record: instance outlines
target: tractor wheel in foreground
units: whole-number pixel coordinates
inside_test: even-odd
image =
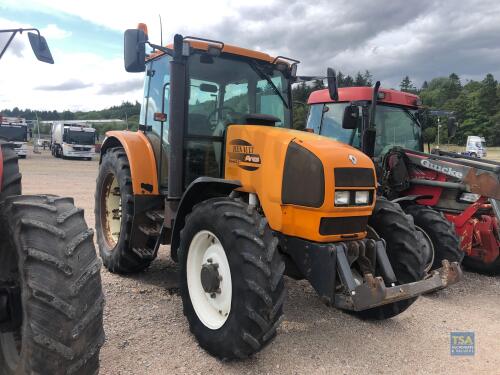
[[[101,257],[105,266],[109,271],[117,273],[131,273],[141,271],[148,267],[153,259],[146,255],[153,253],[154,241],[139,241],[139,239],[132,243],[132,233],[134,216],[134,204],[130,166],[127,156],[123,148],[110,148],[103,157],[100,167],[96,185],[95,202],[95,218],[98,244]]]
[[[52,196],[18,196],[9,198],[3,203],[1,222],[0,265],[0,316],[11,326],[0,334],[0,373],[4,375],[23,374],[97,374],[99,367],[99,352],[104,340],[102,316],[104,302],[100,276],[100,262],[97,258],[93,242],[93,232],[85,223],[82,210],[75,207],[71,198],[60,198]],[[6,290],[10,290],[10,298],[6,300]]]
[[[212,355],[222,359],[246,358],[261,349],[274,338],[277,329],[283,318],[283,305],[286,294],[283,277],[285,266],[277,247],[279,241],[274,236],[265,219],[247,204],[227,198],[214,198],[198,204],[186,218],[186,224],[182,231],[179,253],[181,279],[180,284],[184,309],[191,331],[197,339],[200,346]]]
[[[3,202],[7,197],[21,194],[21,180],[22,178],[19,172],[18,159],[17,155],[14,150],[13,145],[0,139],[0,146],[2,154],[3,162],[3,173],[1,181],[2,185],[0,191],[0,202]]]
[[[425,271],[433,270],[441,267],[443,260],[461,263],[464,255],[460,248],[459,240],[451,223],[440,213],[428,206],[414,205],[410,205],[405,208],[405,212],[412,216],[416,227],[418,231],[422,232],[424,243],[424,257],[426,265]]]
[[[369,235],[376,238],[378,237],[384,239],[387,245],[386,249],[389,260],[393,268],[398,283],[403,284],[422,280],[424,276],[424,262],[421,241],[414,225],[412,218],[404,213],[399,205],[388,200],[382,197],[377,197],[375,208],[372,215],[369,220]],[[417,298],[406,299],[355,313],[358,316],[364,319],[368,319],[381,320],[393,317],[405,311]]]

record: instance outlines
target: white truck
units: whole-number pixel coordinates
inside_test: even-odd
[[[466,150],[464,154],[472,157],[483,158],[487,156],[486,147],[486,142],[484,137],[476,136],[467,136]]]
[[[76,122],[67,123],[63,121],[53,122],[51,136],[51,147],[52,155],[58,158],[83,158],[87,160],[91,160],[95,153],[96,131],[88,124],[84,122],[74,123]]]
[[[27,147],[27,143],[29,136],[29,129],[28,124],[24,118],[16,117],[6,117],[0,116],[0,137],[5,139],[14,145],[14,149],[19,158],[26,158],[28,149]]]

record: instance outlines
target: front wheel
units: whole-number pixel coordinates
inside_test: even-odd
[[[388,200],[382,197],[377,197],[375,208],[372,215],[369,220],[369,236],[376,239],[381,238],[385,240],[387,246],[386,252],[399,284],[409,283],[422,280],[425,274],[424,270],[425,266],[424,261],[421,242],[411,216],[405,214],[399,205]],[[418,298],[413,298],[395,302],[355,313],[355,314],[364,319],[382,320],[393,317],[405,311]]]
[[[267,224],[267,220],[246,204],[227,198],[214,198],[198,204],[186,218],[186,223],[181,233],[179,256],[181,272],[181,293],[185,314],[188,320],[191,332],[195,335],[201,347],[212,355],[222,359],[245,358],[258,351],[273,339],[283,316],[283,305],[286,293],[284,287],[283,274],[285,266],[277,249],[278,241]]]
[[[451,223],[440,213],[430,207],[418,205],[410,205],[405,208],[405,212],[412,216],[417,229],[423,233],[424,241],[424,256],[426,259],[426,271],[441,268],[443,260],[461,263],[464,255],[460,248],[459,240]]]

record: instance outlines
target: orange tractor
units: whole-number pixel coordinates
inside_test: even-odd
[[[366,318],[383,319],[397,315],[410,306],[420,294],[449,285],[458,279],[461,271],[457,264],[444,263],[442,268],[428,275],[424,273],[422,252],[413,223],[395,203],[376,199],[376,180],[374,166],[370,158],[354,148],[317,135],[291,130],[291,84],[296,81],[297,60],[280,56],[276,57],[212,40],[176,35],[173,44],[164,47],[149,43],[145,25],[125,31],[125,69],[130,72],[146,72],[139,132],[109,131],[102,146],[95,200],[96,230],[101,257],[109,270],[118,274],[144,270],[155,259],[160,244],[170,244],[171,258],[179,263],[181,297],[190,328],[201,346],[211,354],[220,358],[245,358],[258,351],[274,337],[283,317],[283,306],[286,296],[283,275],[308,279],[324,302]],[[335,74],[328,75],[331,91],[335,95]],[[155,49],[146,57],[145,44]]]

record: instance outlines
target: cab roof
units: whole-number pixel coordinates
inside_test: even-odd
[[[384,103],[414,108],[419,108],[418,102],[420,98],[417,95],[390,89],[379,88],[379,103]],[[372,101],[373,88],[369,87],[345,87],[338,89],[339,93],[339,98],[338,102],[365,101]],[[321,89],[323,90],[318,90],[311,93],[308,100],[308,104],[333,103],[329,95],[328,89]]]
[[[235,55],[242,56],[267,62],[274,63],[278,61],[283,62],[290,64],[290,61],[299,62],[295,60],[280,56],[274,57],[266,53],[258,51],[248,49],[232,45],[219,42],[212,42],[208,41],[200,40],[190,40],[188,36],[185,41],[185,42],[189,43],[191,47],[197,50],[208,51],[209,47],[216,47],[221,45],[218,43],[222,44],[221,52]],[[155,52],[147,56],[147,60],[149,60],[164,54],[163,52],[159,51],[155,51]],[[171,43],[165,46],[166,48],[173,49],[173,44]]]

